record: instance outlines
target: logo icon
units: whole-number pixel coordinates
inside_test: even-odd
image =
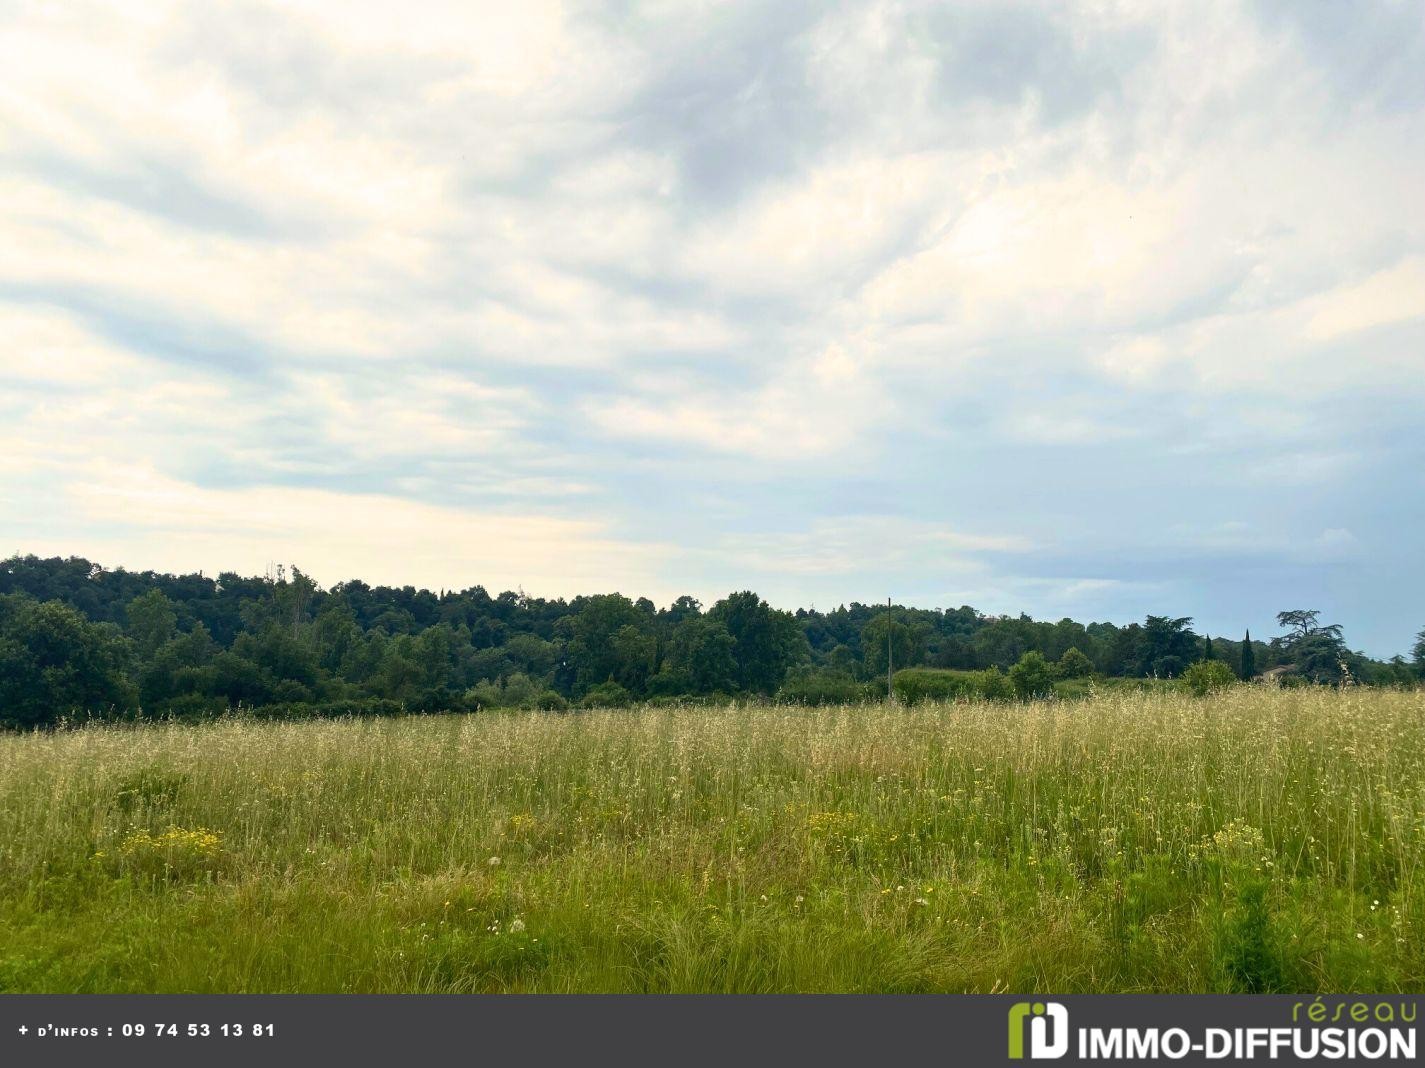
[[[1019,1002],[1010,1007],[1008,1017],[1008,1057],[1015,1060],[1024,1058],[1024,1045],[1025,1019],[1029,1021],[1029,1056],[1033,1059],[1053,1059],[1063,1057],[1068,1051],[1069,1040],[1067,1008],[1057,1002]]]

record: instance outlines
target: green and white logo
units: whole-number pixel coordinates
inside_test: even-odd
[[[1068,1013],[1064,1005],[1054,1002],[1019,1002],[1010,1007],[1008,1015],[1008,1058],[1023,1059],[1025,1023],[1028,1019],[1029,1043],[1029,1056],[1033,1059],[1054,1059],[1063,1057],[1069,1049]]]

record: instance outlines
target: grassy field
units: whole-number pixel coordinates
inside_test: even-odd
[[[1212,698],[1127,693],[1057,704],[669,709],[571,714],[520,713],[296,724],[250,723],[110,728],[0,738],[0,989],[15,991],[1151,991],[1156,990],[1425,991],[1425,693],[1239,688]]]

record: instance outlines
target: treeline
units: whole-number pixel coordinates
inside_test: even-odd
[[[275,716],[520,707],[560,709],[652,701],[757,695],[816,703],[884,696],[888,655],[895,668],[950,669],[1013,677],[1022,692],[1024,678],[1176,678],[1198,662],[1215,660],[1241,678],[1267,672],[1318,683],[1414,684],[1425,666],[1425,631],[1417,643],[1415,661],[1377,662],[1347,649],[1338,626],[1320,624],[1314,611],[1281,613],[1284,634],[1269,641],[1199,636],[1188,618],[1154,617],[1126,626],[984,615],[967,606],[946,611],[853,604],[830,611],[777,611],[751,591],[734,593],[708,607],[685,595],[666,607],[613,594],[549,600],[507,591],[491,597],[482,586],[456,592],[373,586],[354,580],[324,590],[294,566],[264,577],[179,575],[107,570],[86,560],[17,556],[0,563],[0,724],[25,727],[90,716],[213,716],[238,706]]]

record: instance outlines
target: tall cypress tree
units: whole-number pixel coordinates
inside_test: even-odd
[[[1255,656],[1249,629],[1245,634],[1241,656],[1240,675],[1245,680],[1252,680],[1256,675]]]
[[[1204,660],[1212,660],[1216,659],[1215,652],[1211,638],[1209,634],[1205,639]]]

